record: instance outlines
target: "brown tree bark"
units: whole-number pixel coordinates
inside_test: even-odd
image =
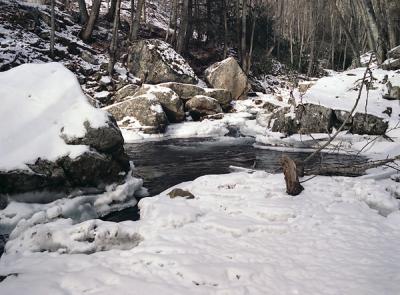
[[[283,169],[284,176],[286,184],[286,191],[289,195],[294,196],[296,196],[300,194],[304,189],[302,185],[300,184],[297,169],[296,164],[291,158],[286,155],[284,155],[281,160],[281,164]]]
[[[85,0],[78,0],[79,11],[80,19],[80,24],[84,25],[87,21],[89,16],[88,13],[86,5]]]
[[[94,0],[91,9],[89,18],[87,22],[83,28],[80,34],[82,40],[87,41],[91,38],[94,28],[96,22],[99,15],[101,3],[101,0]]]
[[[108,70],[110,77],[111,77],[113,73],[114,67],[116,60],[116,55],[118,39],[118,33],[120,18],[120,14],[121,0],[116,0],[116,4],[114,16],[113,28],[111,44],[110,43],[109,58]]]

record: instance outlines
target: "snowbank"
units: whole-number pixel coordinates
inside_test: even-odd
[[[100,294],[193,294],[360,294],[400,294],[400,253],[397,245],[400,238],[400,222],[399,201],[394,197],[399,191],[399,185],[390,181],[377,183],[373,181],[354,178],[340,178],[318,177],[304,183],[305,191],[297,197],[290,197],[285,194],[283,176],[258,172],[253,174],[239,173],[205,177],[176,186],[190,191],[196,198],[191,200],[180,198],[171,199],[166,195],[170,189],[156,197],[144,199],[140,202],[141,220],[137,222],[125,222],[115,226],[94,221],[72,226],[66,221],[33,228],[20,239],[12,239],[7,246],[7,251],[0,261],[0,275],[17,274],[9,276],[0,285],[0,294],[21,294],[29,288],[30,294],[81,294],[85,293]],[[103,249],[95,247],[111,235],[116,234],[115,245]],[[127,237],[133,249],[121,241],[121,237]],[[48,240],[42,238],[46,233],[55,234]],[[49,241],[57,242],[60,246],[53,248]],[[105,250],[89,255],[79,254],[96,251]],[[99,237],[92,237],[97,230]]]
[[[0,116],[6,127],[0,129],[0,170],[29,169],[25,164],[34,162],[39,158],[53,161],[63,156],[69,155],[73,159],[88,150],[88,146],[76,145],[67,145],[61,137],[72,138],[79,138],[84,136],[86,131],[83,123],[88,122],[92,128],[98,128],[104,126],[108,120],[107,113],[91,106],[83,93],[77,80],[73,74],[59,63],[50,63],[46,64],[25,64],[4,72],[0,73],[0,94],[2,106],[0,110]]]
[[[358,68],[319,79],[305,94],[302,99],[303,103],[311,103],[338,110],[343,110],[350,111],[354,105],[357,98],[360,85],[366,68]],[[363,88],[361,99],[357,107],[356,112],[372,114],[384,118],[390,118],[382,112],[388,107],[393,107],[392,117],[398,122],[398,116],[400,112],[399,102],[386,100],[382,97],[387,91],[385,79],[386,74],[388,80],[394,85],[400,85],[400,75],[394,71],[387,71],[372,67],[371,72],[374,79],[368,92]]]

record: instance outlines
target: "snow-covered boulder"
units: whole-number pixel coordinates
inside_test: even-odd
[[[400,59],[400,46],[398,46],[390,50],[387,54],[388,58],[399,59]]]
[[[124,152],[122,136],[114,120],[105,112],[91,106],[83,93],[77,80],[71,72],[58,63],[46,64],[25,64],[0,74],[0,94],[2,106],[0,110],[0,116],[8,126],[0,129],[0,194],[13,194],[33,191],[68,191],[78,187],[95,187],[103,189],[105,184],[121,180],[123,174],[129,170],[129,162]]]
[[[193,70],[181,56],[166,42],[156,39],[149,39],[147,40],[140,40],[134,43],[130,49],[128,60],[128,67],[132,74],[140,78],[143,82],[148,83],[155,84],[172,81],[192,84],[197,83],[198,79]]]
[[[176,93],[170,88],[164,87],[158,85],[154,85],[144,84],[137,92],[134,96],[138,96],[146,94],[153,94],[157,99],[161,105],[170,123],[178,123],[184,121],[185,117],[184,105],[182,101]]]
[[[229,108],[230,104],[232,100],[232,95],[228,90],[220,88],[203,88],[196,85],[172,82],[165,83],[159,84],[160,86],[167,87],[171,89],[176,92],[183,101],[186,101],[197,95],[205,95],[213,98],[217,100],[220,105],[225,109]]]
[[[248,79],[246,75],[237,62],[232,56],[222,61],[214,64],[208,68],[205,72],[206,81],[214,88],[220,88],[228,90],[231,94],[233,99],[237,99],[245,97],[249,89]]]
[[[160,103],[155,95],[151,93],[132,97],[123,102],[112,105],[104,108],[104,109],[110,113],[119,121],[123,120],[125,118],[132,117],[138,121],[144,128],[144,133],[157,133],[164,132],[168,124],[168,120],[164,112]]]
[[[126,97],[132,96],[136,93],[139,88],[140,87],[134,84],[128,84],[119,89],[114,95],[112,99],[113,101],[113,103],[117,103],[122,102],[124,101]]]
[[[214,99],[214,98],[202,95],[196,95],[188,101],[186,103],[185,107],[186,111],[188,111],[191,116],[195,121],[199,120],[203,117],[220,113],[224,112],[223,111],[217,100]]]

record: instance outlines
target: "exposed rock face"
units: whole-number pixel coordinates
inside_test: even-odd
[[[224,89],[210,88],[203,88],[195,85],[172,82],[167,83],[163,83],[158,85],[160,86],[167,87],[171,89],[178,94],[179,97],[184,101],[186,101],[197,95],[205,95],[213,98],[217,100],[219,104],[224,108],[222,109],[228,109],[232,100],[231,94],[228,90]]]
[[[211,115],[214,115],[218,113],[222,113],[223,111],[217,100],[211,97],[201,95],[197,95],[192,98],[188,101],[186,102],[185,109],[188,111],[191,116],[195,121],[199,120],[203,117]]]
[[[264,126],[267,119],[268,121],[268,126],[275,132],[280,132],[289,135],[295,134],[324,133],[331,132],[333,127],[338,128],[341,126],[348,116],[349,112],[338,110],[333,110],[319,105],[307,104],[297,106],[295,112],[288,107],[278,109],[268,116],[264,115],[256,119],[262,123],[260,125]],[[385,119],[369,114],[357,113],[348,121],[343,130],[348,130],[355,134],[384,135],[388,127],[388,123],[383,120]]]
[[[400,59],[400,46],[398,46],[390,50],[387,54],[389,58],[398,59]]]
[[[132,96],[136,93],[139,88],[140,87],[134,84],[128,84],[120,89],[114,94],[113,98],[113,102],[116,103],[122,102],[124,101],[126,97]]]
[[[68,156],[63,157],[53,162],[47,160],[37,159],[35,163],[28,165],[31,171],[25,170],[0,171],[0,194],[19,194],[34,191],[38,192],[45,191],[62,191],[66,193],[76,188],[96,188],[102,190],[106,184],[122,180],[124,174],[128,171],[130,167],[128,158],[124,151],[123,145],[124,141],[120,131],[111,116],[107,126],[96,128],[91,128],[89,124],[85,123],[85,127],[87,131],[84,137],[71,139],[60,134],[66,143],[72,145],[87,145],[92,149],[75,158],[71,158]]]
[[[220,88],[228,90],[231,94],[233,99],[238,99],[246,96],[249,89],[248,79],[246,75],[237,62],[232,56],[226,59],[209,67],[205,72],[206,81],[214,88]]]
[[[183,103],[177,94],[173,90],[169,88],[156,85],[143,85],[137,92],[134,96],[138,96],[146,94],[151,94],[155,96],[161,105],[170,123],[177,123],[181,122],[185,120],[185,114],[184,107]]]
[[[386,60],[382,63],[382,68],[385,70],[396,70],[400,69],[400,58],[394,59],[395,58],[390,58]]]
[[[270,118],[270,120],[269,127],[270,125],[272,131],[275,132],[279,132],[284,133],[288,135],[292,135],[293,134],[298,133],[299,128],[298,123],[296,120],[295,115],[291,110],[292,109],[288,107],[286,108],[281,108],[275,111]]]
[[[132,97],[121,103],[118,103],[105,108],[104,109],[112,114],[117,120],[121,120],[126,117],[133,117],[138,120],[141,125],[145,126],[144,132],[149,133],[157,133],[164,132],[168,123],[168,120],[156,96],[152,94],[146,94]]]
[[[326,133],[331,131],[333,124],[333,110],[329,109],[322,106],[311,104],[304,104],[298,106],[296,110],[296,120],[300,123],[300,127],[298,132],[302,134],[313,133]]]
[[[380,135],[384,135],[388,127],[388,123],[386,122],[381,118],[368,114],[360,113],[356,113],[353,117],[352,130],[351,128],[352,133],[357,134]]]
[[[180,55],[174,51],[172,47],[167,43],[157,39],[151,39],[147,40],[141,40],[136,42],[131,47],[128,60],[128,67],[132,74],[140,78],[144,83],[156,84],[173,81],[174,82],[188,83],[190,84],[197,83],[198,79],[192,69]]]

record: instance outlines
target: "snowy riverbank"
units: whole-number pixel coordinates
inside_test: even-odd
[[[350,294],[399,294],[400,253],[396,247],[400,236],[400,220],[399,203],[394,197],[398,191],[398,184],[389,181],[377,183],[372,180],[336,177],[318,177],[304,184],[306,189],[298,198],[285,195],[283,176],[258,172],[254,174],[237,173],[217,176],[205,176],[177,187],[191,191],[196,199],[170,198],[165,193],[153,198],[143,199],[140,203],[141,221],[116,224],[87,222],[72,226],[67,222],[55,221],[46,225],[33,227],[7,244],[7,252],[0,261],[0,275],[13,274],[0,284],[0,292],[6,294],[20,294],[29,288],[31,294],[41,294],[49,292],[53,294],[81,294],[85,292],[99,294],[129,294],[133,291],[138,294]],[[101,249],[102,243],[110,235],[116,235],[103,251],[88,255],[88,249]],[[135,241],[127,250],[126,241],[130,239]]]

